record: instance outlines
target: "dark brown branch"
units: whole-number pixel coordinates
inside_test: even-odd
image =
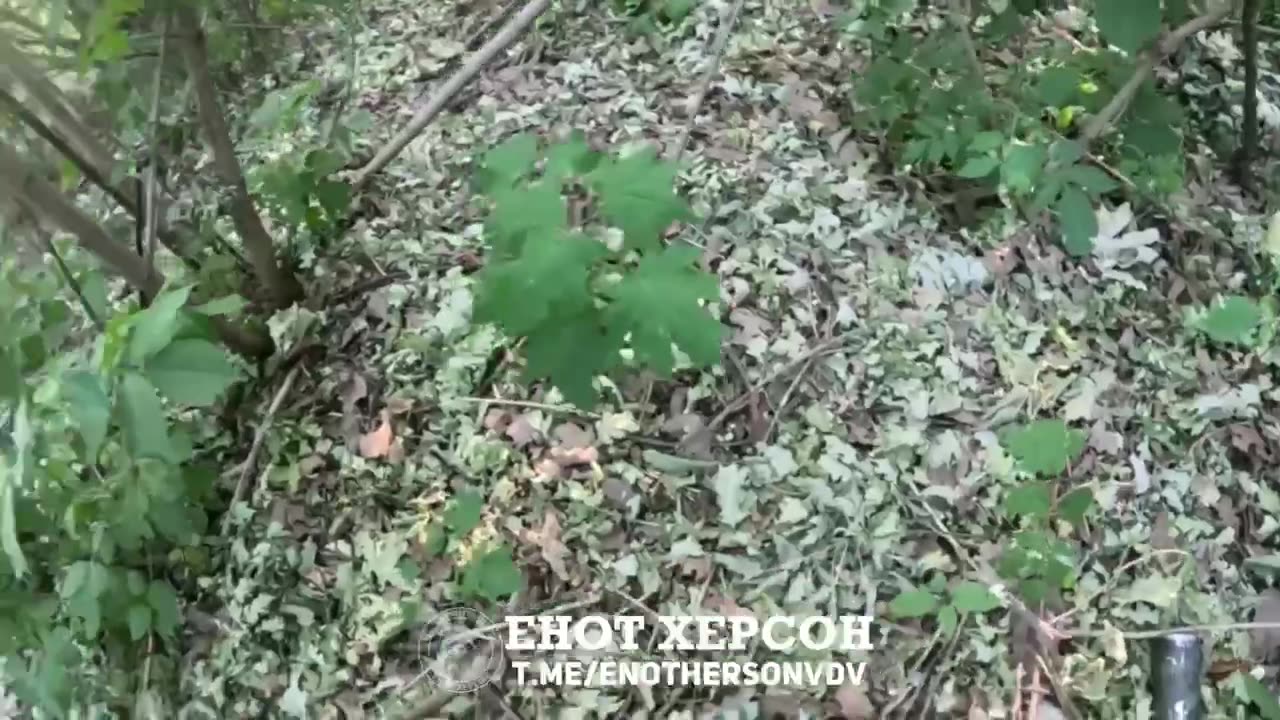
[[[5,189],[7,194],[18,199],[20,205],[35,217],[55,225],[74,236],[83,247],[109,266],[135,288],[151,294],[157,292],[163,283],[155,268],[114,240],[90,217],[73,204],[50,183],[42,178],[11,148],[0,144],[0,187]]]
[[[137,179],[128,177],[119,184],[113,184],[103,175],[95,164],[45,123],[35,114],[10,94],[0,88],[0,106],[6,106],[20,121],[77,167],[88,180],[106,193],[131,215],[138,219],[140,211],[136,198]],[[188,257],[175,233],[167,227],[157,227],[157,235],[162,243],[191,267],[198,269],[198,263]]]
[[[79,244],[136,289],[154,297],[164,283],[155,267],[109,236],[101,226],[58,191],[53,185],[33,171],[23,158],[9,146],[0,143],[0,195],[16,198],[19,207],[38,220],[60,228],[74,237]],[[209,319],[225,344],[234,351],[253,359],[267,357],[274,347],[269,336],[250,328],[233,324],[220,316]]]
[[[9,83],[3,79],[5,74],[17,80],[27,95],[33,99],[64,139],[76,144],[79,154],[86,158],[97,170],[99,175],[110,177],[115,157],[77,114],[64,94],[21,52],[0,35],[0,86],[7,90]]]
[[[1241,14],[1243,55],[1245,67],[1244,93],[1242,101],[1242,122],[1240,140],[1233,162],[1233,169],[1238,185],[1247,190],[1253,190],[1252,163],[1258,152],[1257,86],[1258,82],[1258,30],[1259,0],[1244,0]]]
[[[178,23],[184,31],[176,37],[196,94],[199,121],[211,150],[215,173],[230,195],[232,220],[242,240],[254,273],[279,306],[287,306],[303,297],[302,288],[291,272],[278,261],[273,241],[266,229],[251,197],[230,135],[208,64],[205,36],[196,15],[189,7],[181,6],[176,10]]]

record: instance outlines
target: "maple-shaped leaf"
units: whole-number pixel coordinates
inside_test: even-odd
[[[602,244],[579,234],[538,232],[529,236],[515,259],[490,263],[480,274],[474,312],[475,321],[497,323],[508,335],[521,336],[529,334],[547,321],[589,306],[592,302],[588,282],[592,263],[609,252]]]
[[[568,232],[566,205],[558,185],[544,181],[531,184],[527,187],[506,189],[494,194],[495,207],[488,220],[487,233],[493,248],[498,257],[508,259],[519,255],[525,239],[532,234],[548,234]]]
[[[493,192],[504,186],[509,187],[517,181],[531,173],[538,156],[537,138],[527,132],[513,136],[485,154],[481,166],[476,175],[476,183],[482,191]]]
[[[612,335],[606,333],[599,312],[591,305],[574,315],[557,316],[528,336],[525,346],[526,376],[529,380],[548,378],[566,400],[583,409],[589,409],[595,405],[598,396],[593,384],[595,377],[607,371],[617,363],[620,345]]]
[[[718,297],[718,285],[715,277],[696,269],[694,264],[699,256],[698,249],[682,246],[671,246],[660,255],[647,257],[612,289],[613,302],[608,310],[606,321],[611,332],[621,337],[629,332],[636,359],[665,376],[669,376],[674,367],[673,344],[680,348],[693,361],[702,366],[712,365],[719,361],[723,327],[699,301],[711,301]]]
[[[565,140],[549,148],[546,154],[544,177],[552,183],[562,183],[565,179],[587,173],[594,169],[602,157],[588,145],[585,134],[577,129]]]
[[[693,219],[693,214],[688,205],[675,195],[673,185],[678,169],[676,165],[658,160],[655,151],[650,149],[601,165],[594,170],[591,177],[595,191],[599,194],[602,215],[611,223],[622,230],[627,247],[643,251],[657,249],[663,232],[673,221]]]

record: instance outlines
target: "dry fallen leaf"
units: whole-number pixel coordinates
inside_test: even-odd
[[[594,444],[594,437],[592,432],[575,423],[567,422],[556,426],[552,432],[561,447],[565,449],[585,448]]]
[[[570,467],[580,465],[589,465],[598,462],[600,453],[593,447],[576,447],[570,448],[558,447],[551,450],[551,458],[562,467]]]
[[[756,614],[749,609],[743,607],[730,597],[722,595],[718,593],[713,592],[708,594],[707,598],[704,603],[706,607],[713,610],[726,617],[738,616],[743,617],[754,617]]]
[[[512,441],[516,447],[522,447],[533,441],[538,435],[537,431],[525,415],[521,414],[513,418],[510,423],[506,426],[505,433]]]
[[[490,409],[486,414],[483,421],[483,425],[487,429],[494,432],[503,432],[511,420],[510,414],[506,411],[501,409]]]
[[[1251,655],[1260,662],[1268,662],[1280,648],[1280,629],[1269,628],[1250,630]],[[1260,593],[1253,620],[1256,623],[1280,623],[1280,591],[1273,588],[1267,588]]]
[[[562,472],[562,466],[554,459],[549,455],[536,462],[535,469],[538,475],[545,479],[550,479],[560,477]]]
[[[383,410],[381,414],[381,423],[376,429],[362,436],[359,441],[359,450],[362,457],[369,459],[377,458],[386,456],[390,450],[393,438],[389,411]]]
[[[870,720],[876,717],[875,708],[861,686],[847,681],[835,693],[834,698],[839,708],[840,717],[846,720]]]
[[[558,517],[554,511],[548,509],[544,516],[542,527],[537,530],[531,530],[526,533],[529,540],[539,548],[543,557],[556,575],[562,580],[569,581],[569,576],[565,563],[565,559],[569,551],[560,538],[561,528]]]

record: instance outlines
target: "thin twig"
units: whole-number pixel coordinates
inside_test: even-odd
[[[1234,6],[1234,2],[1224,0],[1220,6],[1187,22],[1165,35],[1157,45],[1140,58],[1133,74],[1106,106],[1086,124],[1080,135],[1086,145],[1101,135],[1120,117],[1157,64],[1173,53],[1186,39],[1214,25],[1228,14]]]
[[[763,393],[766,388],[776,380],[805,365],[816,358],[834,351],[839,344],[861,331],[852,329],[826,340],[787,364],[771,373],[753,387],[748,389],[727,405],[702,428],[689,436],[681,444],[686,447],[692,444],[695,437],[713,435],[729,416],[746,405],[754,393]]]
[[[728,13],[722,19],[710,52],[711,58],[698,86],[698,90],[689,108],[689,116],[688,121],[672,153],[671,158],[673,162],[679,162],[689,141],[699,111],[705,100],[715,76],[718,72],[734,26],[744,4],[744,0],[735,0]]]
[[[476,403],[488,405],[517,407],[544,411],[552,413],[575,415],[591,419],[599,419],[600,415],[571,407],[554,405],[532,401],[496,398],[478,397],[460,397],[452,400],[470,403]]]
[[[440,88],[413,117],[406,126],[378,151],[368,163],[357,171],[352,181],[353,187],[361,188],[371,176],[381,170],[418,136],[458,93],[469,82],[500,52],[516,40],[551,5],[551,0],[531,0],[524,8],[507,22],[497,34],[470,57],[457,72],[444,83]]]
[[[1111,579],[1101,588],[1082,603],[1077,603],[1076,607],[1054,617],[1050,622],[1055,625],[1059,624],[1081,609],[1090,606],[1095,600],[1111,591],[1121,581],[1126,571],[1155,558],[1171,554],[1188,555],[1186,551],[1179,549],[1159,549],[1135,559],[1124,563],[1111,572]]]
[[[225,537],[229,530],[235,506],[242,499],[250,476],[253,472],[267,434],[279,409],[292,387],[302,368],[302,364],[298,363],[291,369],[280,386],[255,434],[249,453],[242,468],[240,476],[224,519],[221,534]]]
[[[792,396],[814,364],[814,358],[810,358],[798,371],[777,405],[763,437],[763,443],[769,443],[781,419]]]
[[[1151,630],[1120,630],[1116,631],[1100,630],[1080,630],[1058,631],[1067,638],[1093,638],[1115,633],[1128,640],[1138,640],[1151,639],[1177,633],[1211,633],[1256,630],[1275,630],[1280,629],[1280,622],[1251,622],[1247,623],[1212,624],[1180,626],[1168,628]]]
[[[63,281],[77,298],[87,316],[100,332],[105,332],[105,323],[96,310],[88,300],[81,286],[60,254],[48,233],[40,228],[37,221],[36,232],[40,235],[44,249],[53,257]]]

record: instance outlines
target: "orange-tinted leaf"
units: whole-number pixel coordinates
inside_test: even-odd
[[[359,442],[359,448],[361,456],[368,459],[383,457],[387,455],[393,442],[393,436],[390,421],[390,413],[384,409],[381,415],[381,422],[378,428],[362,436]]]

